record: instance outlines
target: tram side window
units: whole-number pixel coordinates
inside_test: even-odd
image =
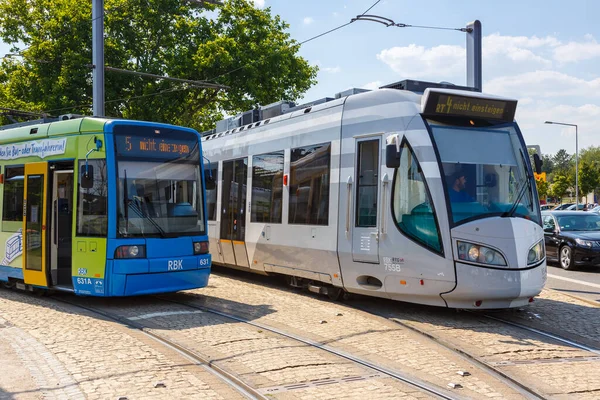
[[[330,167],[331,143],[321,144],[291,149],[289,196],[289,224],[328,225],[329,201]]]
[[[395,173],[395,181],[392,201],[394,214],[398,227],[402,233],[434,251],[441,253],[441,241],[436,216],[433,209],[431,199],[424,178],[411,149],[404,143],[401,149],[400,164]]]
[[[2,220],[5,222],[14,221],[23,222],[23,208],[24,186],[24,166],[12,167],[5,167],[5,172],[4,177],[3,212]]]
[[[97,160],[89,160],[88,164],[93,167],[93,187],[88,189],[81,187],[82,173],[85,169],[85,161],[80,161],[79,166],[78,197],[77,220],[77,236],[107,236],[107,182],[106,159],[99,159]]]
[[[251,209],[251,222],[278,223],[282,223],[282,201],[284,154],[283,150],[271,153],[253,156],[252,186]]]
[[[217,191],[218,184],[217,175],[217,171],[218,172],[217,168],[212,168],[214,169],[210,169],[211,175],[215,181],[215,185],[214,189],[210,190],[206,190],[206,200],[207,206],[208,220],[212,221],[216,221]],[[205,163],[205,169],[206,171],[208,166]]]

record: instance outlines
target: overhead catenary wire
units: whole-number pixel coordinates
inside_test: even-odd
[[[420,28],[427,29],[446,30],[450,30],[464,32],[470,32],[473,30],[469,28],[453,28],[433,26],[417,25],[413,25],[402,23],[397,23],[393,20],[388,18],[376,15],[368,15],[364,13],[352,19],[351,22],[360,21],[367,21],[376,22],[385,25],[387,28],[392,26],[402,28]]]
[[[347,26],[354,22],[352,19],[351,21],[329,30],[325,32],[319,34],[303,41],[285,48],[286,50],[293,47],[302,45],[316,39],[338,30]],[[214,77],[206,80],[208,81],[215,81],[215,80],[238,71],[251,65],[254,62],[250,62],[237,68]],[[362,15],[369,11],[378,4],[382,0],[378,0],[370,6]]]

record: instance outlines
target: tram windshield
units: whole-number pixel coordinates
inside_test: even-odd
[[[167,237],[204,234],[204,223],[199,150],[197,137],[191,136],[180,138],[172,132],[163,139],[145,134],[137,135],[134,131],[131,136],[116,136],[118,182],[117,187],[118,198],[117,203],[118,217],[117,228],[119,237]],[[175,132],[179,134],[188,134],[188,132]]]
[[[429,121],[441,160],[445,181],[447,197],[450,203],[451,216],[454,224],[491,216],[518,217],[529,219],[541,223],[536,205],[533,187],[535,184],[527,165],[528,153],[521,143],[518,130],[515,123],[486,127],[458,127],[439,124]]]

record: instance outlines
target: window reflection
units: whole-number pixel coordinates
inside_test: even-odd
[[[277,223],[281,223],[282,219],[282,199],[284,155],[283,151],[253,156],[251,215],[251,222]]]
[[[329,143],[291,149],[290,181],[289,224],[295,224],[328,225],[330,168],[330,159],[331,145]]]
[[[425,184],[425,180],[418,166],[413,152],[407,145],[403,144],[400,157],[400,167],[396,170],[395,183],[392,202],[396,221],[400,230],[405,234],[422,244],[436,251],[441,253],[441,241],[438,232],[438,227],[436,217],[433,211],[431,200]]]
[[[85,161],[80,161],[79,166],[79,187],[78,200],[77,223],[77,236],[107,236],[107,185],[106,162],[105,158],[96,160],[89,160],[88,164],[93,167],[93,187],[88,189],[81,187],[82,172],[85,168]]]

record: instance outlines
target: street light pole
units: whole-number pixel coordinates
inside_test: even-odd
[[[575,177],[576,181],[575,185],[576,197],[576,211],[578,211],[579,200],[578,183],[578,125],[576,124],[563,123],[559,122],[549,121],[545,121],[545,124],[553,124],[567,126],[571,126],[575,127],[576,133],[576,159],[575,157],[576,166]]]

